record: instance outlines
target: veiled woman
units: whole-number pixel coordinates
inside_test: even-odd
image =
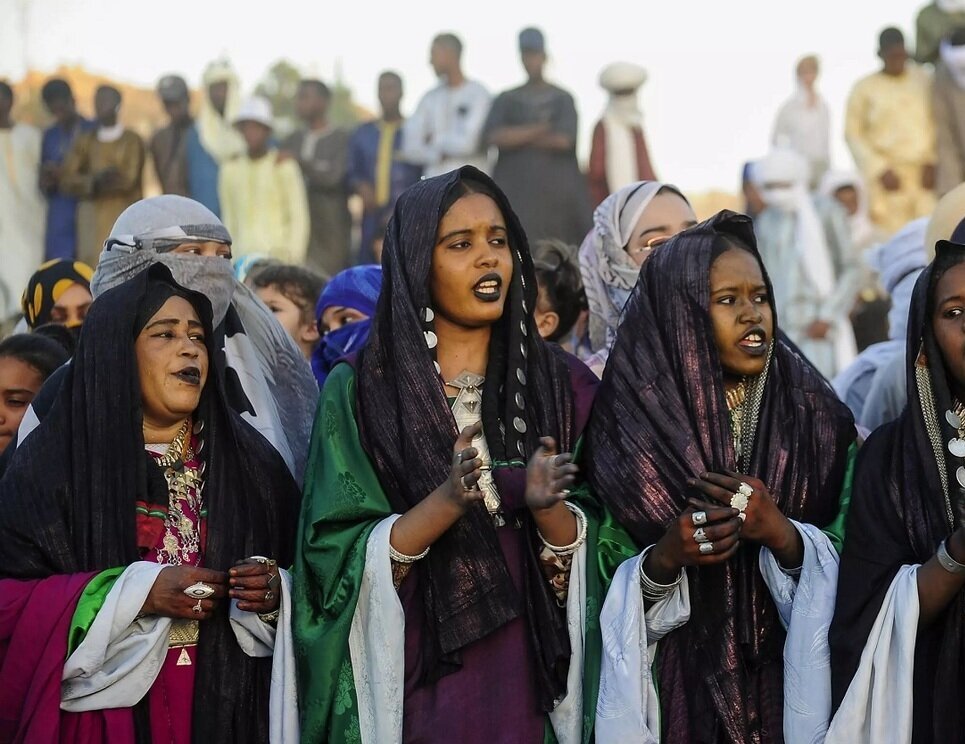
[[[106,292],[91,306],[75,355],[48,415],[15,453],[0,490],[0,740],[93,742],[292,741],[298,736],[293,692],[279,683],[293,683],[287,580],[277,567],[291,565],[298,499],[297,487],[278,453],[227,406],[219,379],[209,373],[213,350],[210,306],[204,297],[175,285],[168,268],[159,265]]]
[[[830,705],[827,635],[833,604],[841,510],[847,502],[846,478],[856,434],[850,414],[813,366],[779,332],[767,275],[757,252],[750,218],[726,211],[654,249],[630,300],[597,397],[588,435],[587,469],[590,486],[644,552],[619,566],[601,615],[605,650],[596,735],[606,741],[631,740],[708,743],[806,741],[825,729]],[[818,528],[835,527],[830,537]]]
[[[595,512],[590,499],[577,499],[573,458],[597,381],[582,364],[540,340],[532,315],[538,290],[526,238],[504,195],[485,174],[468,167],[411,186],[399,199],[384,246],[382,291],[367,345],[353,361],[337,364],[327,379],[315,425],[295,569],[296,621],[304,737],[309,741],[420,742],[541,742],[550,731],[562,742],[580,742],[591,737],[599,648],[594,615],[599,590],[594,565]]]
[[[587,361],[588,366],[601,377],[609,352],[614,342],[624,308],[637,280],[640,270],[655,246],[697,223],[692,207],[676,186],[656,181],[641,181],[623,187],[606,198],[594,211],[592,228],[584,240],[579,252],[580,266],[590,314],[589,325],[590,346],[594,353]]]
[[[879,428],[868,439],[857,462],[854,495],[847,523],[848,539],[842,556],[837,603],[831,628],[832,672],[835,713],[828,742],[965,742],[965,718],[960,700],[965,674],[965,532],[962,527],[965,501],[965,280],[965,245],[942,241],[937,243],[936,258],[919,278],[912,298],[907,337],[907,406],[896,420]]]

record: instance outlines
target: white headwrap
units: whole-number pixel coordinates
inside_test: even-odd
[[[614,341],[623,309],[638,278],[640,269],[625,250],[632,237],[634,228],[647,207],[660,190],[668,185],[661,182],[645,181],[632,184],[613,193],[598,206],[594,213],[594,225],[582,244],[579,254],[581,271],[590,314],[589,327],[591,347],[594,352],[609,349]]]
[[[637,91],[647,80],[647,71],[638,65],[624,62],[618,62],[607,66],[601,73],[599,81],[601,86],[611,94],[602,118],[605,135],[606,147],[605,151],[607,184],[612,192],[639,181],[638,163],[634,130],[642,127],[643,116],[639,106]]]
[[[965,0],[936,0],[936,6],[940,9],[948,13],[961,13],[965,12]]]
[[[763,200],[767,206],[795,215],[795,245],[807,276],[820,298],[827,298],[835,287],[835,274],[833,261],[822,224],[807,187],[809,172],[807,160],[788,148],[775,148],[769,155],[755,163],[752,169],[752,176]]]
[[[875,240],[875,228],[869,216],[867,198],[863,180],[856,172],[832,171],[825,174],[820,185],[819,193],[828,198],[835,198],[835,194],[839,189],[850,186],[857,192],[858,209],[856,214],[848,216],[853,246],[857,250],[863,250],[869,247]]]
[[[203,87],[197,122],[200,140],[204,148],[219,164],[243,154],[245,150],[244,140],[232,125],[240,107],[240,94],[238,80],[229,62],[221,60],[210,64],[203,75]],[[210,85],[219,82],[227,83],[227,92],[223,117],[215,108],[211,102],[208,90]]]

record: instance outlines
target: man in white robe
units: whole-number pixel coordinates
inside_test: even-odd
[[[42,135],[36,128],[14,122],[11,115],[15,96],[10,86],[0,80],[0,255],[4,256],[0,264],[0,321],[17,312],[22,294],[30,277],[43,261],[46,217],[46,202],[39,186],[39,176]]]
[[[779,148],[753,165],[753,176],[766,207],[754,222],[760,251],[774,286],[774,301],[782,322],[782,329],[823,374],[830,379],[853,359],[856,352],[854,336],[849,317],[860,284],[861,274],[851,243],[850,229],[845,211],[836,201],[822,197],[812,198],[807,189],[809,170],[805,159],[791,150]]]

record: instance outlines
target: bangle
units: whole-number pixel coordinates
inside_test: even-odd
[[[943,540],[939,546],[936,553],[936,557],[942,568],[952,574],[960,574],[965,573],[965,564],[960,563],[952,557],[947,549],[947,540]]]
[[[644,569],[644,565],[646,557],[652,546],[645,550],[641,558],[639,570],[642,596],[651,602],[659,602],[665,598],[679,586],[682,581],[686,571],[682,568],[675,581],[669,584],[660,584],[652,580],[646,573]]]
[[[431,546],[426,548],[422,553],[414,556],[404,554],[395,549],[390,542],[389,549],[390,559],[396,563],[405,564],[409,564],[414,563],[425,558],[428,554]]]
[[[556,546],[548,542],[543,536],[537,528],[537,535],[544,546],[558,556],[566,556],[574,554],[583,544],[586,540],[587,536],[587,519],[583,511],[578,507],[568,502],[564,502],[565,506],[573,513],[577,520],[578,524],[578,533],[576,538],[571,544],[564,546]]]
[[[263,622],[270,625],[276,625],[280,614],[280,608],[272,612],[262,614],[258,614],[259,619]]]

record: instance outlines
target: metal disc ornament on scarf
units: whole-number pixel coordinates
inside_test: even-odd
[[[948,410],[945,415],[946,421],[952,428],[957,430],[962,428],[963,422],[961,418],[952,410]]]
[[[959,466],[956,471],[956,478],[959,484],[963,488],[965,488],[965,466]]]
[[[950,453],[957,458],[965,458],[965,439],[957,437],[950,439],[947,446]]]

